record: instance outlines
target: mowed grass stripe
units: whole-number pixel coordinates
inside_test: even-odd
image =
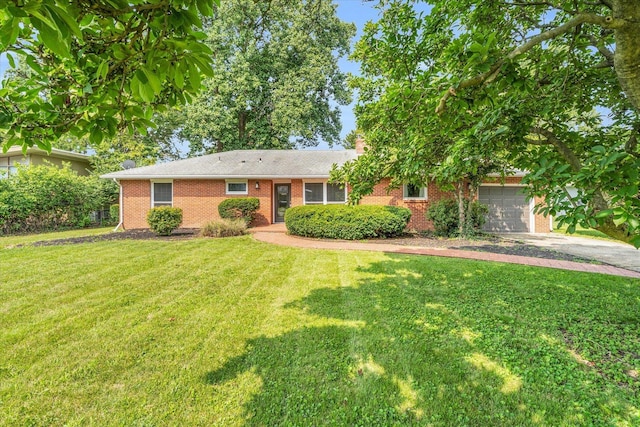
[[[178,241],[118,241],[54,247],[4,249],[0,254],[14,272],[0,283],[0,425],[577,425],[634,425],[639,416],[638,384],[634,371],[639,369],[640,280],[482,262],[361,252],[306,250],[277,247],[242,237],[222,240],[197,239]]]

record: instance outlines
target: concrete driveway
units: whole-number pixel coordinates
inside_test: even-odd
[[[584,258],[592,259],[615,266],[638,272],[640,272],[640,250],[636,249],[631,245],[609,241],[578,237],[556,233],[542,234],[532,234],[510,233],[508,234],[501,234],[501,237],[509,238],[529,244],[550,249]]]

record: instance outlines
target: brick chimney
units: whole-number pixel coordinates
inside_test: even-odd
[[[364,137],[360,134],[358,134],[355,141],[355,149],[357,154],[363,154],[365,150],[366,144]]]

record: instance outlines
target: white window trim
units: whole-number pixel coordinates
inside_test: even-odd
[[[328,182],[325,180],[303,180],[303,187],[302,185],[303,193],[303,205],[316,205],[341,204],[343,205],[347,203],[347,198],[348,196],[346,184],[344,188],[345,200],[343,201],[327,201],[327,195],[328,193],[327,188]],[[306,189],[305,191],[306,184],[322,184],[323,198],[322,202],[307,202],[306,197]]]
[[[155,206],[154,193],[155,195],[154,188],[154,184],[159,183],[168,183],[172,184],[171,187],[171,207],[173,207],[174,201],[174,189],[173,180],[169,179],[163,179],[159,180],[152,180],[150,181],[151,191],[151,208],[157,207]]]
[[[428,188],[427,186],[421,187],[424,191],[424,197],[410,197],[404,196],[408,193],[407,184],[403,184],[402,188],[403,196],[403,200],[413,201],[423,201],[428,200]]]
[[[229,179],[225,180],[225,194],[228,195],[248,195],[249,186],[248,183],[248,179]],[[228,185],[232,183],[244,183],[245,185],[246,190],[244,191],[230,191]]]

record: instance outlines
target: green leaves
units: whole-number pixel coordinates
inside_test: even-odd
[[[340,124],[338,106],[350,103],[350,93],[337,63],[338,59],[348,51],[351,37],[355,31],[352,25],[340,21],[333,6],[327,2],[312,0],[294,3],[280,2],[257,2],[250,0],[231,0],[222,3],[216,10],[216,18],[208,29],[207,44],[215,54],[213,61],[206,57],[204,49],[167,73],[167,78],[177,87],[192,88],[203,84],[207,89],[186,107],[182,136],[190,141],[192,155],[219,150],[254,148],[285,148],[316,145],[322,140],[330,144],[339,143]]]
[[[157,0],[144,0],[133,2],[96,0],[91,8],[78,8],[75,4],[49,0],[36,2],[5,2],[0,8],[0,52],[6,52],[11,68],[2,84],[7,94],[0,99],[0,111],[6,112],[0,126],[7,134],[2,142],[4,146],[19,145],[30,146],[36,144],[48,146],[66,133],[80,136],[89,134],[92,141],[99,141],[106,136],[112,137],[118,129],[145,130],[150,126],[148,111],[163,105],[171,106],[185,103],[201,89],[200,75],[211,75],[211,51],[202,39],[202,16],[212,16],[214,2],[207,0],[179,0],[168,2]],[[144,108],[130,108],[140,105]]]
[[[560,10],[569,4],[511,3],[436,0],[429,3],[434,9],[424,11],[419,3],[391,2],[380,6],[381,20],[367,24],[352,56],[361,62],[361,75],[349,82],[360,94],[356,109],[358,125],[366,135],[370,150],[354,163],[349,163],[332,176],[352,182],[352,200],[373,190],[372,183],[388,177],[392,187],[408,182],[431,179],[446,187],[462,181],[476,183],[489,173],[517,169],[528,172],[529,195],[545,199],[538,212],[556,216],[570,226],[595,227],[620,240],[631,242],[640,233],[639,162],[637,144],[640,115],[626,97],[618,96],[623,91],[617,76],[601,63],[612,60],[606,49],[617,48],[613,32],[601,32],[595,25],[563,26],[572,17]],[[604,16],[611,13],[606,6],[577,1],[570,8]],[[539,33],[559,28],[556,32],[535,38]],[[571,37],[562,29],[571,27]]]

